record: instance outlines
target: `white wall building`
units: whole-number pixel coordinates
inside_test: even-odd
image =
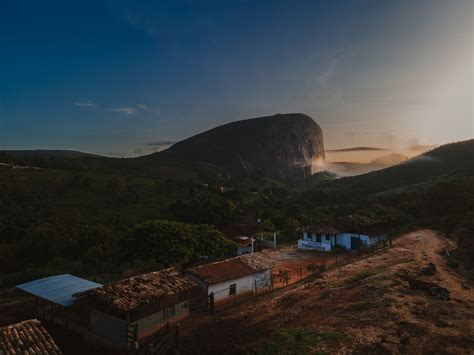
[[[333,234],[327,234],[304,231],[302,239],[298,240],[298,249],[305,250],[311,250],[330,251],[337,245],[349,250],[358,250],[365,247],[376,245],[380,241],[385,239],[386,235],[373,235],[344,232]]]
[[[352,216],[336,219],[333,223],[334,227],[326,224],[314,227],[308,227],[304,230],[302,239],[298,240],[298,249],[303,250],[310,250],[331,251],[335,246],[339,246],[348,250],[359,250],[365,247],[376,245],[378,242],[386,239],[386,235],[379,232],[380,227],[373,222],[365,218]]]
[[[251,253],[228,259],[207,264],[196,267],[189,270],[189,275],[207,295],[213,294],[215,303],[223,302],[227,300],[233,300],[238,297],[249,295],[264,289],[271,287],[271,269],[273,265],[272,261],[258,253]]]

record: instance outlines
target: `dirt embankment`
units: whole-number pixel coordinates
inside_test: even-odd
[[[258,352],[277,353],[294,352],[309,353],[313,352],[373,354],[384,353],[402,354],[443,353],[470,354],[474,349],[474,291],[457,271],[447,264],[445,258],[438,253],[443,250],[451,250],[455,247],[451,241],[435,232],[428,230],[421,230],[402,236],[395,241],[393,247],[384,252],[327,272],[318,278],[264,295],[234,307],[217,312],[214,316],[195,314],[181,326],[181,353],[251,353]],[[407,274],[419,280],[434,283],[449,290],[450,301],[440,300],[426,291],[410,289],[406,278]],[[422,271],[431,261],[437,267],[434,275],[424,275]]]

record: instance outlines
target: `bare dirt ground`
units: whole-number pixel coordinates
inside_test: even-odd
[[[312,274],[310,267],[313,265],[321,265],[323,264],[328,268],[332,266],[337,262],[342,262],[348,254],[342,254],[336,255],[331,253],[315,251],[299,251],[295,245],[287,246],[289,245],[276,249],[267,249],[262,251],[262,254],[268,257],[274,261],[275,265],[272,270],[274,288],[279,288],[287,286],[286,282],[283,278],[283,274],[288,274],[288,285],[298,282]]]
[[[311,329],[313,336],[308,340],[300,335],[285,341],[291,341],[289,349],[302,349],[304,353],[410,354],[472,354],[474,350],[474,291],[458,271],[447,265],[444,257],[438,254],[442,250],[451,250],[456,247],[451,241],[434,231],[420,230],[397,238],[392,248],[344,266],[332,269],[315,278],[309,278],[301,282],[252,299],[237,306],[216,311],[215,315],[195,314],[182,324],[180,341],[182,354],[237,353],[256,353],[266,350],[271,353],[288,353],[288,349],[280,341],[282,330]],[[419,279],[436,283],[450,291],[450,300],[445,302],[424,291],[410,289],[405,277],[406,273]],[[430,262],[436,265],[437,271],[433,276],[422,276],[419,271]]]

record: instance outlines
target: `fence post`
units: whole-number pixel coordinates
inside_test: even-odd
[[[180,326],[180,322],[177,322],[176,325],[176,334],[175,345],[176,349],[178,352],[179,354],[179,334]]]
[[[254,282],[255,288],[255,295],[259,294],[258,293],[257,288],[257,281],[255,278]]]
[[[212,316],[213,313],[214,307],[214,294],[212,291],[209,295],[209,312]]]

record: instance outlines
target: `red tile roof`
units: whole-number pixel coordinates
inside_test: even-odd
[[[88,291],[78,296],[81,297],[90,297],[108,305],[117,311],[122,312],[128,312],[137,309],[143,305],[160,300],[161,298],[170,296],[190,290],[197,285],[188,278],[180,273],[173,267],[163,270],[129,278]]]
[[[56,355],[62,353],[50,335],[42,325],[40,321],[35,319],[32,319],[0,328],[0,354],[4,355],[31,354]]]
[[[236,257],[199,266],[190,269],[189,272],[205,282],[209,284],[213,284],[233,279],[237,279],[263,270],[270,269],[273,265],[272,261],[258,253],[253,253]]]

